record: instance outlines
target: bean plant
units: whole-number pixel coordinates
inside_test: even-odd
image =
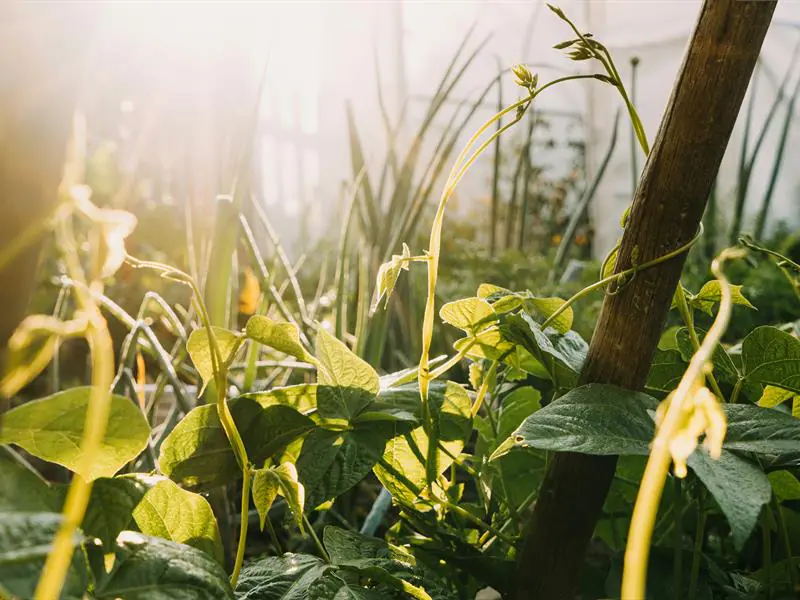
[[[455,160],[436,210],[427,249],[415,253],[406,245],[377,271],[373,311],[385,310],[402,271],[424,265],[428,276],[418,366],[383,375],[356,353],[341,331],[314,321],[311,307],[294,319],[275,286],[264,297],[250,275],[243,285],[252,314],[241,328],[224,327],[210,317],[202,282],[177,267],[129,255],[124,244],[136,224],[129,213],[95,206],[89,189],[66,179],[52,231],[65,269],[60,282],[71,298],[53,315],[29,315],[12,337],[0,391],[11,399],[49,365],[63,339],[85,338],[91,353],[91,384],[15,405],[0,422],[0,598],[75,598],[288,599],[472,598],[484,587],[511,595],[512,572],[525,521],[552,453],[565,451],[622,457],[596,536],[604,548],[604,582],[583,585],[587,597],[660,598],[762,598],[798,589],[789,504],[800,499],[797,471],[800,448],[800,347],[797,323],[756,327],[737,343],[722,345],[722,336],[736,310],[755,310],[742,289],[725,278],[724,264],[754,254],[768,256],[796,287],[799,265],[749,238],[719,254],[710,267],[713,277],[697,291],[678,286],[672,306],[683,324],[664,333],[643,392],[602,384],[578,385],[589,344],[571,328],[578,303],[592,293],[620,293],[637,274],[688,251],[701,235],[674,251],[614,274],[615,250],[608,255],[598,281],[565,300],[483,282],[471,296],[436,307],[436,286],[447,203],[464,175],[498,137],[522,120],[540,93],[569,81],[591,79],[617,89],[643,152],[649,152],[648,138],[607,48],[551,6],[575,37],[555,47],[599,70],[542,83],[525,65],[512,68],[524,95],[480,126]],[[153,293],[134,318],[104,295],[104,282],[123,266],[157,274],[187,292],[187,306],[171,306]],[[381,491],[361,526],[336,516],[338,503],[367,481],[378,481]],[[139,393],[145,354],[158,366],[156,389],[171,388],[176,400],[166,415]],[[435,326],[461,332],[450,357],[432,360],[430,346]],[[122,321],[129,333],[116,357],[106,318]],[[39,471],[48,462],[72,472],[70,483],[48,482]],[[257,375],[266,368],[301,374],[278,385]],[[266,271],[244,219],[241,223],[257,268]],[[153,332],[153,313],[174,339],[171,347]],[[468,363],[469,383],[447,379],[452,368]],[[267,552],[251,552],[247,543],[265,530]],[[707,332],[694,324],[700,313],[714,317]],[[231,515],[228,499],[233,495],[240,508]],[[587,564],[588,579],[599,567]]]

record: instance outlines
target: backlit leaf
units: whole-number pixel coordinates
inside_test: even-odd
[[[187,341],[187,350],[203,382],[203,388],[199,391],[200,395],[210,381],[214,380],[214,371],[210,344],[207,329],[203,327],[192,331]],[[241,342],[240,338],[236,333],[220,327],[212,327],[212,328],[223,363],[231,361]],[[218,365],[219,369],[224,365]]]
[[[495,312],[491,306],[486,300],[479,298],[466,298],[447,303],[440,308],[440,317],[444,322],[464,331],[473,334],[481,330],[486,328],[497,320]]]
[[[715,304],[720,302],[721,298],[721,289],[720,282],[715,279],[705,283],[697,294],[690,299],[691,306],[708,314],[713,315],[712,309]],[[744,296],[741,291],[742,285],[730,285],[733,304],[741,305],[755,310],[755,308]]]
[[[219,564],[224,564],[224,555],[216,519],[207,500],[198,494],[180,488],[172,481],[165,478],[152,478],[151,485],[134,509],[132,515],[137,526],[142,533],[179,543],[186,544],[204,552],[215,559]]]
[[[380,388],[378,375],[371,366],[352,352],[346,345],[324,330],[320,328],[316,343],[316,354],[319,362],[317,400],[320,416],[327,417],[351,419],[360,413],[373,401]]]
[[[76,387],[47,397],[25,403],[5,413],[0,430],[0,443],[15,444],[41,459],[59,464],[90,480],[113,475],[127,463],[137,457],[146,446],[150,431],[147,422],[141,412],[129,398],[116,395],[111,396],[107,430],[99,449],[88,466],[84,466],[81,444],[90,397],[91,387]]]
[[[301,343],[298,329],[296,325],[286,322],[277,322],[265,316],[255,315],[248,320],[246,327],[246,333],[247,337],[262,344],[303,361],[308,361],[310,357]]]

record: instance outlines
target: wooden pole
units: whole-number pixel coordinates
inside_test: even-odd
[[[657,136],[639,184],[621,245],[617,271],[631,267],[633,254],[641,265],[689,242],[696,232],[777,2],[760,0],[705,0]],[[573,600],[586,552],[615,472],[617,457],[590,456],[574,453],[559,453],[552,459],[532,512],[518,562],[516,596],[518,600]],[[605,298],[582,375],[582,383],[601,382],[636,390],[642,390],[685,260],[684,254],[653,268],[640,272],[619,294]]]

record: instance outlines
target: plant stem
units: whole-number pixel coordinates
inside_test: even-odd
[[[249,466],[243,470],[243,477],[241,503],[240,531],[235,561],[233,571],[230,579],[231,587],[235,589],[243,563],[244,558],[249,520],[248,516],[251,478],[251,470]]]
[[[316,533],[305,512],[303,515],[303,519],[308,530],[321,556],[326,562],[330,562],[330,557]]]
[[[695,352],[699,349],[700,343],[694,323],[692,314],[689,308],[685,293],[682,284],[679,284],[676,289],[675,297],[679,311],[685,324],[689,334],[691,342]],[[713,391],[720,400],[724,401],[724,397],[712,372],[709,371],[706,376]]]
[[[82,454],[80,465],[69,486],[63,510],[63,521],[54,539],[35,591],[34,600],[51,600],[60,596],[73,555],[75,543],[74,536],[83,521],[90,496],[93,482],[84,477],[89,472],[106,432],[111,406],[111,387],[114,377],[114,346],[105,320],[87,288],[76,286],[75,293],[80,309],[87,315],[88,323],[86,334],[90,349],[92,364],[92,383],[83,434],[80,445]],[[78,255],[70,219],[64,219],[59,226],[60,240],[65,248],[64,256],[70,278],[83,282],[83,274]]]
[[[780,504],[773,493],[772,500],[772,504],[781,533],[784,546],[784,551],[788,564],[788,573],[793,591],[798,589],[798,575],[796,566],[794,560],[792,549],[791,540],[786,520],[782,510]]]
[[[737,403],[740,392],[744,382],[744,378],[740,377],[735,384],[730,397],[729,403],[733,404]]]
[[[773,596],[772,571],[771,538],[768,509],[765,507],[761,515],[762,545],[762,566],[765,572],[766,586],[766,596],[767,600],[772,600]]]

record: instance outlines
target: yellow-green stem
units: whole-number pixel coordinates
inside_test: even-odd
[[[232,589],[236,587],[240,573],[243,564],[249,518],[248,519],[251,476],[251,470],[250,467],[243,469],[243,477],[241,503],[240,530],[234,566],[230,581]]]
[[[696,353],[700,346],[700,341],[695,327],[693,317],[687,302],[683,287],[680,283],[676,290],[675,297],[679,311],[686,326],[693,348]],[[706,376],[714,394],[722,401],[724,401],[724,397],[716,379],[712,372],[708,372]]]
[[[82,456],[80,473],[89,473],[106,431],[110,407],[110,390],[114,375],[114,352],[113,343],[103,319],[96,306],[83,306],[94,313],[88,328],[87,335],[90,345],[92,360],[92,385],[81,444]],[[51,600],[59,597],[71,562],[74,550],[74,536],[83,521],[91,492],[93,482],[85,479],[82,475],[75,474],[70,484],[63,509],[63,521],[55,537],[34,595],[35,600]]]
[[[728,324],[732,309],[732,296],[729,284],[721,269],[722,262],[730,258],[741,256],[741,251],[724,250],[711,266],[711,270],[720,282],[721,298],[718,314],[701,345],[690,361],[689,365],[672,397],[655,437],[639,490],[633,512],[625,554],[621,596],[624,600],[645,599],[647,567],[653,531],[660,502],[671,462],[669,444],[681,427],[683,416],[683,404],[696,384],[701,379]]]

